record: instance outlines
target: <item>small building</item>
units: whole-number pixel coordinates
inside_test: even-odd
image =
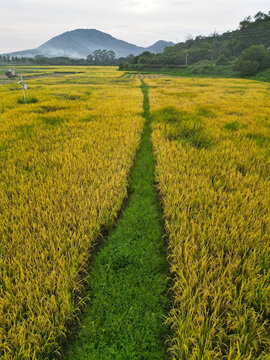
[[[15,69],[10,69],[5,72],[5,73],[8,78],[13,78],[17,77],[17,75]]]

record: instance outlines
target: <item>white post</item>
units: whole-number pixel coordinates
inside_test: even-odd
[[[25,102],[26,104],[26,96],[24,86],[23,87],[24,103]]]
[[[24,85],[23,78],[21,75],[21,80],[17,83],[20,84],[21,84],[23,89],[24,102],[26,103],[26,95],[25,90],[27,89],[27,85],[25,83]]]

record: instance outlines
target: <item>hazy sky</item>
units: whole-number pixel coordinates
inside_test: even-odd
[[[197,35],[208,35],[215,30],[219,32],[235,29],[243,18],[249,15],[253,15],[260,11],[268,12],[270,8],[269,0],[164,0],[38,0],[0,0],[0,53],[34,48],[60,33],[78,28],[94,28],[108,33],[120,39],[142,46],[147,46],[161,39],[176,42],[183,41],[188,34]]]

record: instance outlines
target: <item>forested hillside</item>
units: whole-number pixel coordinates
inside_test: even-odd
[[[190,65],[205,60],[214,62],[218,65],[227,65],[241,54],[243,50],[247,49],[253,45],[263,45],[266,50],[270,51],[270,10],[267,14],[259,11],[254,17],[249,16],[240,22],[238,30],[233,31],[229,31],[222,34],[214,33],[208,36],[203,36],[199,35],[195,37],[188,36],[185,42],[178,43],[174,46],[166,48],[163,53],[153,54],[146,52],[129,60],[129,64],[136,64],[165,65],[170,65],[181,66]]]

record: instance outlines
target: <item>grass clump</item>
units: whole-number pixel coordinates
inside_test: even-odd
[[[255,141],[258,145],[262,147],[269,146],[270,144],[270,137],[263,135],[265,134],[255,133],[248,133],[246,136],[247,138]]]
[[[174,106],[169,106],[160,109],[152,113],[152,118],[154,122],[159,122],[165,124],[165,131],[167,139],[171,141],[180,141],[184,144],[194,147],[198,149],[206,149],[211,146],[211,142],[208,137],[204,134],[202,123],[202,119],[206,117],[213,117],[214,113],[206,107],[201,107],[197,108],[196,112],[190,113],[185,110],[180,110]]]
[[[238,122],[237,121],[233,121],[233,122],[226,123],[224,127],[226,129],[232,131],[237,131],[239,128],[240,127]]]
[[[197,126],[193,123],[194,124],[180,124],[179,126],[169,129],[166,130],[166,137],[170,140],[176,140],[180,141],[184,144],[194,147],[198,149],[206,149],[210,147],[211,146],[211,142],[204,133],[201,127],[195,127]]]
[[[40,106],[36,109],[35,108],[35,113],[40,114],[44,114],[58,111],[63,110],[66,108],[60,105],[54,104],[45,104]]]
[[[197,118],[201,118],[199,119],[206,118],[212,118],[216,117],[215,112],[214,114],[213,110],[206,106],[198,106],[196,110],[196,114]]]
[[[69,100],[73,101],[77,100],[81,98],[81,95],[77,94],[72,94],[65,93],[61,94],[57,94],[57,96],[58,96],[65,100]]]
[[[81,119],[79,120],[82,122],[87,122],[85,123],[90,122],[91,122],[95,120],[98,120],[98,115],[92,114],[87,115],[89,116],[84,117]]]
[[[152,113],[151,117],[153,121],[158,122],[165,123],[172,123],[172,124],[180,122],[188,116],[188,113],[184,110],[182,111],[178,109],[174,106],[169,106],[162,108]]]
[[[46,125],[53,126],[59,126],[68,119],[65,118],[60,116],[44,116],[43,118],[42,116],[42,120]]]
[[[32,136],[34,128],[34,125],[30,125],[26,124],[27,125],[21,125],[17,127],[16,127],[15,131],[18,138],[21,139],[25,139]]]
[[[28,97],[26,97],[26,103],[23,97],[22,98],[18,98],[17,101],[18,104],[33,104],[38,102],[38,99],[36,97],[32,96]]]

